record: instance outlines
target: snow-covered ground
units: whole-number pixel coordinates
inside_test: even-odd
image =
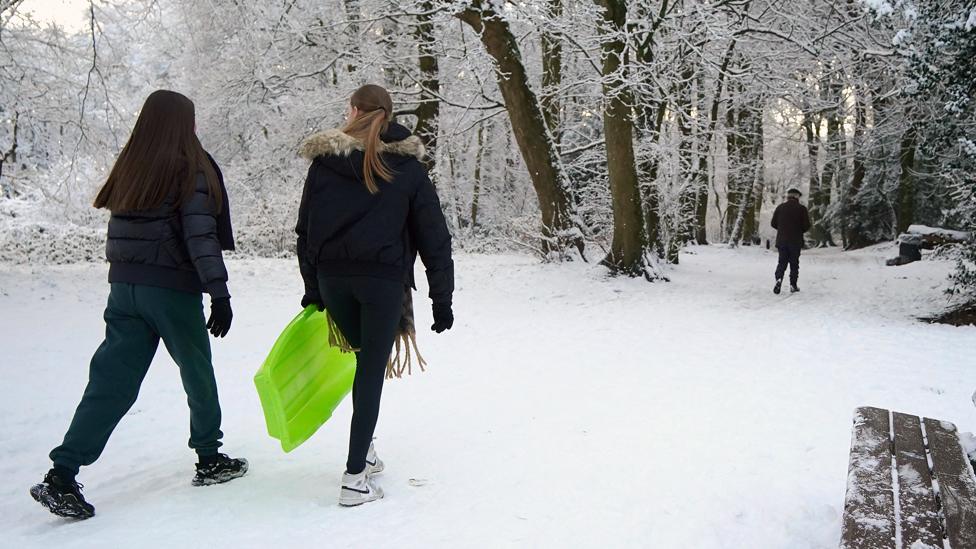
[[[252,377],[281,328],[297,312],[301,283],[292,261],[242,260],[230,262],[236,319],[229,337],[213,345],[224,413],[225,449],[252,461],[249,475],[225,486],[191,488],[193,455],[186,447],[188,414],[175,365],[160,351],[135,406],[117,429],[102,459],[79,476],[99,514],[92,520],[71,524],[46,513],[26,493],[48,468],[47,452],[59,442],[87,380],[87,361],[102,337],[101,311],[107,292],[105,265],[57,267],[0,266],[0,449],[0,547],[605,547],[778,548],[836,547],[839,539],[853,408],[874,405],[954,421],[964,430],[976,429],[976,412],[969,398],[976,384],[976,329],[924,324],[913,318],[941,309],[948,262],[925,261],[897,268],[882,265],[896,251],[890,246],[850,253],[821,249],[802,255],[800,295],[772,295],[773,253],[759,249],[692,248],[666,284],[608,278],[594,264],[542,265],[527,256],[459,256],[455,329],[443,335],[420,334],[430,371],[387,384],[376,444],[388,467],[381,480],[387,499],[360,508],[342,509],[335,502],[343,465],[350,409],[347,401],[311,441],[287,456],[266,433]],[[418,306],[418,326],[430,325],[428,307]]]

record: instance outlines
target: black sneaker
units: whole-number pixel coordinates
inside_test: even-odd
[[[782,281],[782,279],[777,279],[773,289],[773,293],[778,295],[781,291]]]
[[[231,458],[225,454],[217,454],[214,461],[206,463],[196,463],[196,473],[192,481],[192,485],[197,486],[205,486],[223,483],[244,476],[248,470],[248,463],[246,459],[240,458]]]
[[[800,290],[796,284],[791,284],[790,288],[790,292],[792,293],[796,293],[800,291]]]
[[[30,490],[31,496],[54,514],[61,517],[83,520],[93,517],[95,513],[95,508],[85,500],[81,492],[82,485],[73,480],[65,480],[53,469],[46,474],[42,483],[33,486]]]

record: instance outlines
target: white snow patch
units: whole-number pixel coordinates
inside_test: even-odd
[[[915,469],[907,465],[902,465],[898,467],[898,474],[899,482],[903,484],[910,484],[910,489],[914,492],[925,492],[930,488],[922,483],[922,477]]]
[[[972,461],[976,461],[976,436],[971,432],[965,432],[959,434],[960,443],[967,457]]]
[[[890,15],[894,13],[894,8],[888,0],[861,0],[864,5],[869,9],[877,13],[878,17]]]
[[[908,29],[899,29],[893,37],[891,41],[893,46],[898,46],[902,45],[911,41],[912,37],[912,32]]]
[[[79,476],[99,514],[89,522],[63,523],[39,507],[26,493],[48,468],[47,453],[59,443],[86,383],[88,359],[105,332],[101,317],[107,293],[106,265],[0,266],[0,375],[0,441],[4,442],[0,464],[0,545],[12,547],[291,547],[318,543],[333,547],[598,547],[793,548],[836,547],[840,536],[851,436],[851,410],[865,404],[971,424],[975,329],[920,323],[913,319],[942,310],[950,261],[932,260],[890,269],[883,264],[894,248],[889,244],[854,252],[804,250],[799,295],[772,295],[775,252],[757,248],[695,247],[671,272],[670,284],[609,277],[593,263],[543,264],[528,256],[458,256],[455,328],[443,335],[419,334],[429,372],[386,384],[376,443],[387,470],[379,480],[387,498],[360,508],[340,510],[335,501],[344,464],[350,408],[347,400],[313,439],[287,456],[267,433],[252,378],[280,330],[296,312],[303,288],[294,260],[230,260],[235,323],[228,337],[213,344],[224,419],[225,451],[251,460],[249,475],[224,486],[191,488],[193,455],[186,447],[188,414],[177,368],[161,348],[134,407],[119,425],[101,459]],[[423,286],[415,297],[418,327],[431,324]]]
[[[927,235],[944,235],[950,238],[960,240],[968,240],[971,236],[969,232],[921,225],[914,224],[909,226],[906,232],[910,234]]]
[[[957,139],[967,155],[972,157],[976,157],[976,142],[973,141],[965,137],[961,137]]]
[[[908,549],[942,549],[942,546],[928,544],[921,540],[917,540],[911,544]]]

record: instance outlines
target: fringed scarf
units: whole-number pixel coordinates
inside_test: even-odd
[[[412,289],[408,286],[404,286],[404,296],[401,315],[394,347],[388,360],[386,370],[386,379],[401,378],[406,371],[407,375],[412,375],[412,365],[414,357],[422,372],[425,371],[426,362],[421,354],[417,345],[412,298]],[[331,346],[337,347],[344,352],[356,352],[360,350],[353,347],[344,336],[331,315],[326,311],[329,328],[329,342]]]

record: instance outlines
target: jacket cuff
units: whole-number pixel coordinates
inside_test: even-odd
[[[225,281],[216,281],[207,284],[206,288],[212,299],[227,298],[231,298]]]
[[[320,291],[318,285],[310,282],[306,280],[304,283],[305,291],[305,295],[310,296],[317,297],[320,295]]]

